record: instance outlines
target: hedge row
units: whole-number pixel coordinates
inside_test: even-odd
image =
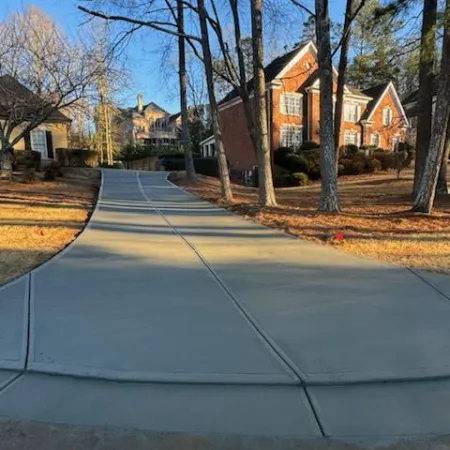
[[[56,153],[58,162],[64,167],[93,167],[98,165],[98,154],[95,150],[81,149],[57,148]]]
[[[202,174],[208,176],[217,177],[219,176],[219,172],[217,159],[214,157],[202,158],[194,157],[194,166],[197,174]],[[184,158],[175,157],[167,156],[169,157],[162,158],[161,161],[166,171],[181,171],[185,170],[185,163]]]

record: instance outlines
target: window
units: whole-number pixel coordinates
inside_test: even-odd
[[[344,144],[346,145],[351,144],[355,145],[360,146],[360,133],[355,132],[351,131],[346,131],[345,133],[344,140]]]
[[[378,147],[380,146],[380,137],[378,133],[372,133],[371,136],[371,145]]]
[[[383,109],[383,125],[387,126],[392,124],[392,110],[388,107],[387,107]]]
[[[33,151],[37,151],[41,153],[42,158],[47,158],[47,147],[46,134],[45,130],[33,130],[30,132],[31,144],[31,148]]]
[[[345,104],[344,107],[344,119],[346,122],[350,122],[355,123],[359,121],[360,117],[360,106],[356,104]]]
[[[399,147],[399,145],[400,141],[399,136],[393,136],[392,139],[392,150],[394,151],[398,151]]]
[[[288,94],[282,94],[280,100],[280,105],[281,113],[286,115],[290,115],[301,116],[302,114],[302,95],[297,93],[290,93]]]
[[[301,126],[293,125],[283,125],[281,128],[281,147],[288,147],[293,149],[297,149],[301,146],[303,139],[302,135],[303,131]]]

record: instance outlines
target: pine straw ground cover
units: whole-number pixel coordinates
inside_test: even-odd
[[[95,205],[99,184],[99,172],[95,170],[83,169],[72,169],[67,171],[64,177],[52,182],[39,181],[28,183],[24,183],[16,181],[0,181],[0,285],[11,280],[42,263],[57,253],[75,239],[86,223]]]
[[[233,205],[222,205],[240,214],[268,226],[281,229],[291,234],[326,245],[339,245],[340,249],[347,252],[393,262],[412,267],[446,273],[450,273],[450,195],[436,199],[436,207],[432,216],[416,215],[410,213],[411,203],[412,171],[408,171],[398,180],[394,172],[369,175],[341,177],[339,181],[342,213],[337,215],[317,212],[317,206],[320,184],[316,183],[302,187],[277,189],[278,207],[260,207],[257,203],[257,193],[255,189],[233,184],[235,199]],[[171,180],[194,194],[211,202],[217,202],[220,195],[219,180],[199,175],[197,185],[188,185],[182,172],[171,174]]]

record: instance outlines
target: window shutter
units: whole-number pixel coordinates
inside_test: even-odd
[[[280,97],[280,111],[282,114],[286,114],[286,99],[284,94],[283,93]]]
[[[47,156],[49,159],[53,159],[54,158],[53,143],[52,135],[51,131],[46,131],[46,135],[47,151]]]

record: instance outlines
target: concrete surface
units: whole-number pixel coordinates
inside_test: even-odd
[[[248,222],[239,217],[205,203],[173,186],[162,187],[162,176],[142,174],[142,183],[152,202],[202,256],[239,301],[254,317],[295,364],[301,377],[310,383],[348,382],[447,376],[450,371],[450,301],[408,270],[378,261],[361,258],[293,238]]]
[[[28,310],[28,276],[24,276],[0,288],[0,369],[16,369],[20,370],[24,368],[25,362],[27,334]]]
[[[41,434],[50,449],[62,441],[84,448],[138,448],[150,442],[157,448],[178,448],[180,438],[187,448],[348,448],[395,443],[399,448],[424,448],[434,442],[416,439],[450,433],[450,324],[449,277],[411,271],[372,260],[359,258],[299,240],[250,222],[196,198],[165,181],[165,174],[104,170],[100,200],[87,229],[66,251],[25,277],[0,290],[0,370],[0,381],[0,450],[5,434],[13,443],[20,434],[24,448]],[[185,435],[139,434],[135,429]],[[340,439],[348,444],[318,439],[323,436]],[[116,434],[110,427],[117,427],[131,434]],[[57,428],[32,421],[71,426]],[[105,429],[79,429],[74,427],[108,427]],[[403,438],[415,439],[401,447]]]

